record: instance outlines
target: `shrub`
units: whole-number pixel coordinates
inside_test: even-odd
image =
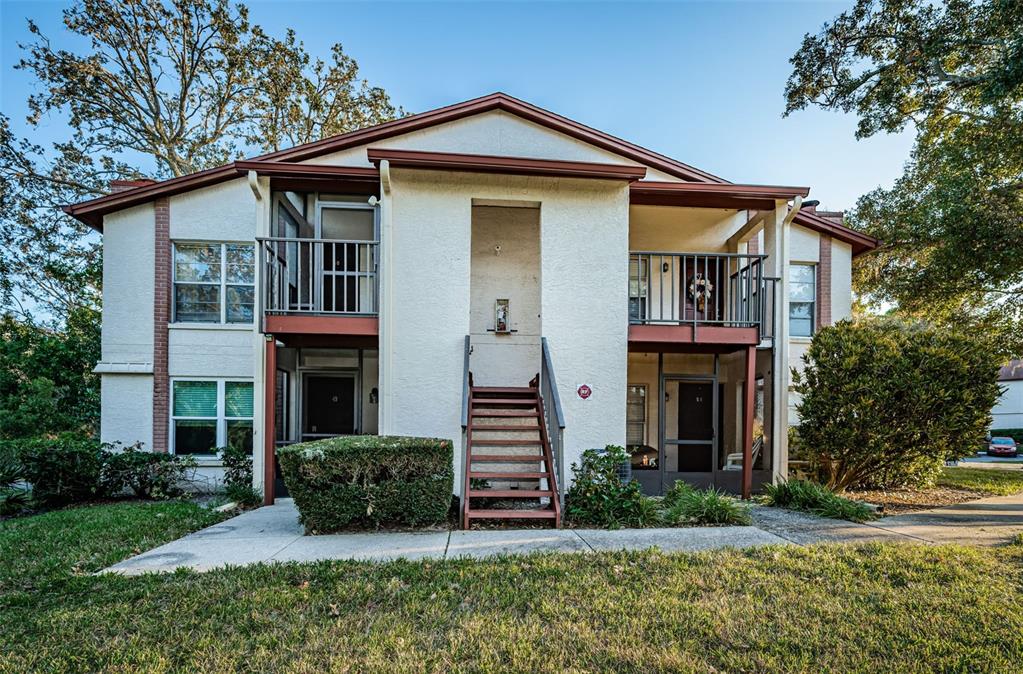
[[[105,497],[109,492],[109,487],[102,479],[103,468],[109,456],[107,449],[98,440],[78,437],[69,434],[53,439],[40,438],[7,441],[23,467],[25,480],[31,484],[33,499],[43,505],[56,506]]]
[[[804,480],[789,480],[775,484],[766,484],[764,488],[768,503],[774,506],[803,511],[823,517],[861,522],[876,518],[875,512],[865,504],[841,497],[822,485]]]
[[[677,481],[665,495],[664,500],[666,522],[672,525],[694,524],[707,525],[747,525],[751,523],[748,505],[738,499],[712,487],[703,490],[695,488],[681,481]]]
[[[351,527],[375,527],[385,524],[420,526],[445,522],[450,507],[453,482],[453,446],[451,440],[389,436],[346,436],[290,445],[277,451],[285,483],[299,511],[301,520],[310,532],[325,533]]]
[[[103,468],[102,477],[105,492],[109,494],[117,494],[127,487],[140,499],[163,499],[174,498],[183,494],[182,484],[189,476],[189,472],[195,468],[195,460],[191,457],[184,457],[163,453],[143,451],[140,443],[126,447],[119,452],[109,454]]]
[[[638,483],[634,481],[622,482],[619,471],[621,464],[629,460],[629,455],[624,448],[617,446],[608,446],[604,449],[588,449],[583,452],[581,465],[573,463],[571,468],[574,475],[573,485],[566,494],[565,517],[573,523],[595,525],[609,528],[650,526],[660,519],[656,503],[642,494]]]
[[[970,455],[987,432],[991,410],[1000,393],[997,381],[998,360],[992,347],[977,333],[956,333],[923,325],[876,319],[854,323],[845,321],[818,331],[804,357],[805,370],[794,374],[794,390],[801,396],[796,406],[800,417],[799,436],[813,473],[836,492],[855,486],[883,488],[924,485],[936,479],[945,461]]]
[[[228,484],[225,489],[225,495],[228,501],[232,501],[243,507],[251,507],[259,505],[262,501],[262,495],[250,484]]]
[[[253,460],[251,451],[235,445],[230,445],[220,449],[223,465],[225,469],[224,481],[226,486],[251,487],[253,482]]]
[[[29,491],[18,485],[24,478],[24,471],[18,459],[10,452],[0,452],[0,516],[14,515],[21,511],[28,503]]]

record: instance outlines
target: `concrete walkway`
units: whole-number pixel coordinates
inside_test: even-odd
[[[125,574],[172,571],[180,567],[199,571],[264,562],[305,562],[346,559],[383,561],[397,559],[483,558],[496,555],[538,552],[583,552],[656,548],[666,551],[695,551],[727,547],[740,548],[777,544],[811,544],[823,542],[863,543],[873,541],[999,545],[1023,530],[1023,495],[986,499],[918,513],[888,517],[866,524],[819,518],[803,513],[767,507],[753,508],[753,526],[609,530],[584,529],[454,530],[366,533],[305,536],[292,500],[282,498],[276,505],[253,510],[116,564],[104,571]]]
[[[397,559],[483,558],[496,555],[538,552],[584,552],[657,547],[667,551],[694,551],[725,547],[743,547],[789,543],[782,538],[754,526],[609,530],[562,529],[472,530],[363,533],[305,536],[291,499],[281,499],[277,504],[253,510],[116,564],[104,571],[126,574],[172,571],[180,567],[203,571],[226,566],[238,566],[261,562],[309,562],[321,560],[344,559],[383,561]]]

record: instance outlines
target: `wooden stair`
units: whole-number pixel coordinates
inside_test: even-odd
[[[465,480],[463,493],[462,526],[467,529],[477,520],[547,520],[559,529],[561,525],[561,509],[553,459],[542,409],[537,377],[528,387],[499,387],[469,386],[469,411],[466,432]],[[480,499],[525,500],[522,508],[485,508],[479,503]],[[484,488],[479,482],[485,480],[488,486]]]

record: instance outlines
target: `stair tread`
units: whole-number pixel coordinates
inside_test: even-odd
[[[502,455],[471,455],[471,461],[483,463],[525,462],[529,462],[538,463],[546,460],[542,455]]]
[[[477,417],[535,417],[540,414],[536,411],[502,410],[481,410],[477,411],[472,411],[470,416]]]
[[[553,495],[553,491],[549,489],[543,490],[530,490],[514,489],[504,490],[496,489],[474,490],[470,489],[469,494],[470,497],[509,498],[528,498],[549,497]]]
[[[469,519],[486,519],[490,518],[497,519],[536,518],[545,518],[554,519],[558,514],[551,509],[471,509],[468,512]]]
[[[496,405],[513,407],[524,406],[534,406],[537,404],[535,399],[525,398],[479,398],[473,397],[470,404],[474,406],[487,405]]]
[[[536,389],[525,387],[500,387],[476,386],[469,389],[473,392],[498,394],[499,393],[511,393],[530,394],[532,395],[536,393]]]
[[[532,432],[538,432],[541,428],[537,425],[523,425],[473,424],[471,429],[475,432],[480,431],[496,431]]]
[[[524,440],[518,439],[483,439],[471,438],[471,446],[537,446],[541,445],[541,441],[537,439],[533,440],[528,439]]]
[[[470,470],[470,478],[493,479],[505,479],[509,480],[520,479],[524,480],[529,479],[538,479],[550,477],[547,472],[511,472],[489,471],[474,471]]]

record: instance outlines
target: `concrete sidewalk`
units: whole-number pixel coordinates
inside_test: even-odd
[[[667,551],[693,551],[726,547],[741,548],[762,545],[789,543],[785,539],[753,526],[609,530],[559,529],[474,530],[361,533],[305,536],[291,499],[281,499],[277,504],[253,510],[116,564],[104,571],[131,575],[149,572],[168,572],[181,567],[202,571],[228,566],[239,566],[262,562],[303,562],[350,559],[383,561],[397,559],[483,558],[496,555],[538,552],[584,552],[657,547]]]
[[[884,518],[864,524],[821,518],[798,512],[760,506],[752,509],[753,526],[608,530],[586,529],[523,529],[390,532],[305,536],[292,500],[283,498],[275,505],[250,511],[109,567],[106,572],[133,574],[188,568],[199,571],[264,562],[304,562],[347,559],[383,561],[397,559],[483,558],[496,555],[538,552],[583,552],[656,548],[666,551],[695,551],[719,548],[743,548],[775,544],[811,544],[825,542],[859,543],[876,541],[981,545],[1000,545],[1023,530],[1023,493],[1015,496],[990,498],[927,511]]]

